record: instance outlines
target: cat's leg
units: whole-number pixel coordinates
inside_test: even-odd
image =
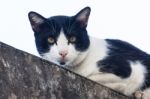
[[[88,77],[90,79],[104,85],[110,88],[125,94],[126,87],[127,85],[122,81],[124,80],[119,77],[113,74],[107,73],[101,73],[99,74],[95,74]]]
[[[138,86],[135,82],[131,82],[129,78],[129,81],[128,80],[128,79],[123,79],[113,74],[107,73],[98,73],[100,74],[96,74],[89,76],[88,77],[88,78],[102,84],[106,86],[122,93],[126,95],[130,96],[137,90]],[[130,82],[131,83],[126,83],[128,82]]]
[[[147,89],[142,92],[141,91],[137,91],[134,93],[135,99],[150,99],[150,88]]]
[[[140,91],[141,90],[136,91],[128,89],[127,90],[127,85],[124,83],[110,83],[108,84],[103,84],[106,86],[120,92],[128,96],[132,96],[133,94],[134,99],[150,99],[150,97],[149,97],[150,95],[149,94],[150,94],[150,93],[148,94],[149,96],[148,96],[146,96],[146,92],[144,95],[144,92]]]
[[[123,93],[125,89],[126,85],[126,84],[119,82],[117,83],[109,83],[103,84],[106,86],[115,90]]]
[[[130,87],[130,85],[122,82],[117,82],[119,83],[111,83],[103,84],[106,86],[120,92],[128,96],[132,96],[136,99],[150,99],[150,89],[145,91],[137,90],[137,88],[135,89],[134,87]]]
[[[144,93],[143,92],[138,90],[139,91],[135,91],[133,94],[134,99],[144,99]]]
[[[102,84],[109,83],[121,82],[123,80],[121,78],[113,74],[109,73],[96,73],[98,74],[94,74],[87,77],[88,78],[92,80]]]
[[[150,89],[143,91],[143,92],[139,90],[136,91],[128,89],[127,86],[129,86],[124,83],[109,83],[107,84],[103,84],[106,86],[120,92],[128,96],[132,96],[132,92],[133,94],[134,99],[150,99]]]

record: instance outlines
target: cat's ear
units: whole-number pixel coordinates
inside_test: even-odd
[[[91,8],[89,7],[85,7],[85,8],[80,11],[80,12],[75,15],[75,20],[79,22],[81,27],[86,27],[88,22],[89,16],[90,16]]]
[[[45,22],[46,18],[45,18],[39,14],[35,12],[32,11],[28,13],[28,16],[33,30],[37,30],[39,27],[39,25]]]

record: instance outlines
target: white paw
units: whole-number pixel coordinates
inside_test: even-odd
[[[141,91],[136,91],[134,94],[134,98],[137,99],[145,99],[143,98],[144,94],[142,91]]]

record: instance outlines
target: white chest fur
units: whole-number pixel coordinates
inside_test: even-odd
[[[98,73],[99,73],[98,69],[99,70],[97,66],[97,62],[107,56],[107,42],[106,44],[105,40],[101,40],[91,37],[90,36],[90,41],[91,43],[87,53],[86,52],[87,56],[86,54],[84,61],[83,59],[82,63],[79,64],[79,66],[77,66],[77,68],[73,70],[75,72],[81,75],[86,77],[93,74]],[[80,61],[80,58],[79,59]]]

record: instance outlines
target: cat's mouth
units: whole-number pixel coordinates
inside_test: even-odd
[[[67,63],[63,61],[62,62],[61,60],[60,65],[65,65]]]
[[[59,62],[60,65],[66,65],[67,60],[65,59],[60,59]]]

